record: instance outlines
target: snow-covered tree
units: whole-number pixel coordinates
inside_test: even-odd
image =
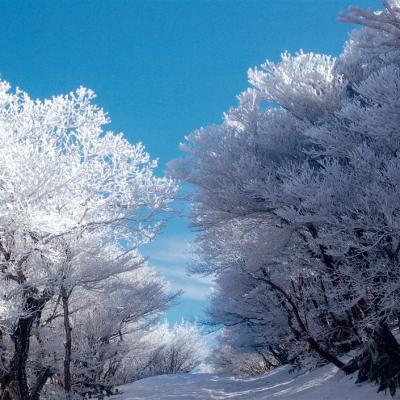
[[[141,330],[141,336],[137,336],[138,331],[134,331],[125,337],[125,344],[128,350],[121,362],[121,367],[118,372],[118,379],[120,384],[130,382],[151,376],[157,375],[181,373],[188,373],[196,369],[205,359],[208,355],[207,345],[204,334],[196,324],[192,324],[185,321],[176,324],[172,327],[166,322],[158,324],[152,326],[144,336]]]
[[[176,324],[170,328],[167,321],[155,327],[144,341],[151,350],[148,357],[147,365],[142,372],[143,376],[183,373],[188,373],[197,367],[205,359],[207,352],[204,337],[197,325],[183,321],[179,324]]]
[[[71,390],[70,370],[71,356],[71,318],[68,304],[75,288],[94,290],[103,283],[104,296],[112,303],[119,290],[127,296],[121,306],[122,315],[116,316],[114,335],[124,328],[123,323],[144,311],[139,307],[148,300],[148,312],[162,310],[169,298],[150,272],[142,274],[150,285],[154,283],[159,294],[151,293],[142,302],[129,304],[130,290],[138,294],[143,288],[135,278],[125,292],[123,274],[137,270],[144,262],[137,252],[138,246],[153,239],[161,225],[160,213],[167,211],[176,190],[176,184],[170,179],[156,177],[153,173],[157,163],[151,160],[141,144],[132,145],[120,134],[104,131],[102,126],[108,122],[106,114],[92,103],[94,93],[81,87],[74,93],[42,101],[30,99],[26,93],[18,89],[13,94],[5,81],[0,83],[0,221],[1,285],[0,316],[2,348],[0,376],[2,399],[37,399],[47,379],[55,373],[55,365],[30,362],[38,356],[30,354],[31,336],[36,329],[39,346],[46,346],[39,334],[41,325],[45,325],[50,335],[55,333],[48,325],[60,314],[59,305],[62,304],[66,339],[64,366],[64,383],[67,393]],[[108,278],[115,286],[119,280],[120,288],[107,290],[104,283]],[[81,297],[81,307],[85,307],[85,299]],[[159,301],[157,308],[153,303]]]
[[[253,87],[239,96],[239,106],[227,112],[221,125],[201,129],[188,137],[182,148],[187,154],[186,158],[171,164],[175,175],[195,186],[193,197],[193,224],[200,232],[197,237],[200,260],[194,272],[215,274],[218,286],[210,312],[211,323],[224,325],[228,344],[239,351],[250,342],[277,359],[310,364],[310,355],[318,362],[327,361],[349,370],[337,356],[360,347],[371,334],[375,342],[374,351],[380,353],[378,373],[369,377],[394,391],[400,371],[400,349],[390,330],[399,320],[400,271],[399,267],[400,237],[398,233],[400,211],[398,206],[400,169],[399,161],[400,17],[400,2],[387,0],[381,13],[353,8],[341,19],[364,25],[362,31],[354,31],[341,56],[337,59],[322,55],[299,53],[293,56],[283,53],[281,63],[266,62],[258,69],[249,70],[249,80]]]

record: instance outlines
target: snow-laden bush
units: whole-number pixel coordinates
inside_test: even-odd
[[[268,372],[276,366],[272,360],[267,358],[262,352],[250,351],[244,351],[240,352],[221,341],[221,344],[214,349],[211,361],[215,372],[221,374],[232,374],[242,376],[254,376],[266,373]]]
[[[148,333],[140,338],[129,335],[127,338],[131,344],[132,350],[128,353],[124,359],[121,374],[122,383],[130,382],[150,376],[167,374],[186,373],[193,371],[205,360],[208,354],[208,346],[205,335],[197,324],[194,324],[184,321],[171,327],[166,320],[165,322],[151,327]]]
[[[206,343],[200,328],[196,325],[184,321],[171,327],[165,322],[159,325],[146,337],[145,341],[153,350],[149,353],[148,366],[144,371],[145,375],[156,375],[182,373],[187,373],[195,369],[203,361],[207,354]]]

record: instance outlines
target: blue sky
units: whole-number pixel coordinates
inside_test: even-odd
[[[97,101],[109,114],[112,120],[110,129],[124,132],[131,142],[142,141],[153,158],[159,158],[161,174],[169,160],[180,156],[178,146],[185,136],[200,126],[221,122],[223,111],[235,104],[235,96],[247,87],[246,69],[261,64],[265,59],[278,60],[281,52],[302,50],[338,55],[352,26],[335,22],[338,12],[347,9],[350,2],[365,7],[381,8],[379,0],[252,0],[176,1],[66,0],[0,0],[0,47],[2,51],[0,73],[2,78],[30,93],[32,97],[42,98],[71,91],[81,85],[92,88],[98,95]],[[193,237],[184,218],[174,218],[169,222],[162,235],[144,251],[175,288],[186,290],[179,304],[168,312],[170,322],[186,318],[202,318],[201,310],[207,303],[206,298],[211,290],[212,282],[196,277],[188,277],[185,272],[186,263],[190,260],[190,241]]]

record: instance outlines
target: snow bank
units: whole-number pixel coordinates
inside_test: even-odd
[[[377,393],[377,386],[369,384],[355,385],[355,377],[347,376],[332,365],[328,365],[308,373],[289,373],[289,367],[282,367],[260,377],[246,379],[229,376],[220,376],[212,374],[191,374],[156,376],[119,387],[121,394],[112,398],[117,400],[211,400],[232,399],[255,400],[368,400],[392,399],[389,394]],[[397,395],[395,399],[400,399]]]

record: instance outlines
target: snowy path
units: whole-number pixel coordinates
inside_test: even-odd
[[[310,373],[298,375],[288,373],[288,367],[280,368],[262,377],[247,379],[209,374],[192,374],[161,376],[149,378],[121,387],[122,395],[112,397],[116,400],[214,400],[231,399],[254,400],[354,400],[374,400],[393,399],[388,395],[376,392],[378,387],[367,384],[359,385],[354,385],[354,379],[345,375],[332,366],[328,365]]]

